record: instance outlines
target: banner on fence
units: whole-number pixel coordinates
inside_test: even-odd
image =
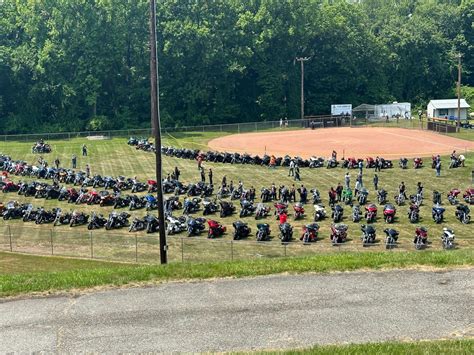
[[[352,104],[333,104],[335,105],[331,105],[331,115],[335,116],[338,115],[352,115]]]

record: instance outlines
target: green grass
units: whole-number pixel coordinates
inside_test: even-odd
[[[327,355],[357,355],[386,354],[395,355],[399,354],[422,355],[435,354],[439,355],[444,354],[472,354],[474,351],[474,339],[460,339],[458,340],[441,340],[429,341],[407,342],[387,342],[360,344],[318,346],[308,349],[287,351],[263,352],[263,354],[284,354],[293,355],[304,354]]]
[[[157,235],[152,236],[139,233],[137,238],[126,231],[94,231],[92,235],[94,245],[91,253],[89,232],[83,227],[71,228],[64,226],[53,228],[49,225],[40,226],[16,221],[6,223],[2,220],[0,224],[0,250],[9,250],[9,236],[11,232],[14,251],[46,254],[51,254],[50,240],[52,236],[54,244],[54,254],[59,255],[86,257],[92,256],[103,259],[146,262],[156,262],[158,258]],[[474,153],[467,153],[466,168],[448,170],[448,157],[443,157],[442,177],[436,179],[428,158],[423,169],[402,171],[397,167],[379,173],[379,186],[387,190],[392,201],[400,181],[405,181],[409,194],[414,193],[417,181],[423,182],[425,187],[425,204],[421,208],[422,221],[418,224],[427,226],[432,243],[429,249],[438,250],[442,247],[439,238],[443,226],[455,229],[459,249],[472,248],[474,241],[471,225],[462,225],[454,218],[454,206],[446,206],[445,221],[443,225],[435,225],[431,218],[431,195],[433,190],[441,191],[445,203],[445,193],[454,186],[464,190],[471,185],[471,173],[474,157]],[[276,220],[268,218],[275,240],[264,244],[258,244],[251,240],[231,244],[231,236],[228,232],[221,241],[207,241],[204,236],[193,238],[174,236],[169,239],[171,261],[202,261],[285,256],[310,255],[333,252],[329,239],[330,219],[320,222],[322,240],[311,246],[303,246],[296,242],[284,249],[278,241]],[[78,155],[78,167],[84,169],[86,163],[90,164],[92,174],[136,176],[143,181],[154,177],[154,154],[138,151],[126,144],[126,137],[102,141],[89,141],[85,139],[76,138],[67,141],[51,140],[53,153],[43,156],[51,163],[57,156],[64,166],[70,166],[71,154]],[[242,179],[246,188],[253,186],[258,190],[263,186],[269,187],[272,183],[290,185],[294,183],[288,176],[285,167],[272,170],[257,166],[205,163],[206,168],[213,167],[215,183],[219,183],[224,175],[235,183]],[[301,169],[303,182],[308,189],[316,187],[320,190],[323,202],[327,206],[327,190],[339,182],[343,183],[344,169]],[[164,136],[164,144],[203,149],[209,140],[226,132],[183,132]],[[26,199],[16,194],[1,194],[0,201],[5,202],[12,199],[48,208],[59,206],[65,210],[72,209],[101,212],[105,215],[111,211],[110,207],[68,205],[64,202]],[[412,237],[415,226],[409,223],[407,216],[408,206],[398,207],[396,223],[392,226],[400,231],[399,250],[413,250]],[[165,157],[163,163],[164,172],[171,172],[176,165],[181,169],[183,182],[195,182],[199,180],[199,174],[194,161]],[[0,151],[32,163],[37,162],[38,156],[31,153],[31,142],[0,142]],[[360,225],[349,222],[350,209],[345,207],[345,221],[349,226],[349,242],[341,248],[350,251],[363,250],[360,241]],[[306,206],[307,218],[297,222],[289,220],[295,228],[295,237],[301,233],[302,226],[311,220],[312,206]],[[375,195],[371,182],[374,174],[373,170],[364,170],[364,182],[370,191],[369,200],[375,200]],[[231,223],[239,218],[235,216],[221,219],[217,216],[208,216],[218,219],[232,232]],[[379,240],[383,240],[383,230],[386,226],[380,217],[376,224]],[[89,157],[81,157],[81,145],[87,143],[89,150]],[[365,250],[378,251],[383,249],[382,242]],[[250,217],[245,219],[255,232],[255,220]],[[463,131],[465,138],[474,139],[474,132]],[[132,212],[132,216],[142,216],[145,212],[141,210]],[[355,180],[356,171],[351,171],[352,182]]]
[[[326,254],[308,257],[250,260],[242,260],[230,262],[195,263],[174,263],[163,266],[157,265],[132,265],[82,260],[52,257],[42,257],[5,253],[0,253],[0,297],[4,297],[35,292],[47,292],[89,288],[108,285],[119,286],[132,283],[161,282],[176,280],[208,279],[219,277],[243,277],[285,273],[348,271],[363,269],[384,269],[421,266],[436,267],[453,267],[472,266],[474,262],[471,251],[465,250],[455,250],[451,252],[433,252],[365,253],[348,253]]]

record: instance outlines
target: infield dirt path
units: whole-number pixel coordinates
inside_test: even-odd
[[[459,154],[474,149],[474,142],[455,138],[428,131],[414,130],[399,128],[356,128],[342,127],[311,130],[307,129],[299,130],[287,130],[258,133],[250,133],[230,135],[211,140],[208,145],[212,150],[256,154],[274,154],[278,156],[290,155],[306,158],[313,156],[329,157],[333,149],[337,151],[340,156],[362,158],[369,156],[380,156],[388,158],[412,157],[450,154],[455,149]]]
[[[61,353],[84,352],[114,353],[127,352],[193,352],[255,350],[260,349],[290,349],[315,345],[351,342],[359,343],[376,341],[468,337],[474,335],[473,307],[474,268],[448,271],[400,271],[340,273],[321,275],[282,275],[233,280],[225,279],[201,282],[164,284],[154,287],[116,290],[73,296],[8,301],[0,304],[0,352],[32,353],[41,351]]]

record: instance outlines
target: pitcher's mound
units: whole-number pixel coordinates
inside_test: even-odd
[[[403,129],[404,128],[381,128],[377,127],[361,128],[343,127],[311,130],[307,129],[297,130],[285,130],[260,133],[251,133],[230,135],[211,140],[208,145],[212,150],[256,154],[262,155],[265,153],[280,156],[288,155],[306,158],[314,156],[330,157],[332,150],[336,150],[340,156],[362,158],[369,156],[380,156],[390,158],[425,156],[450,154],[455,149],[459,154],[469,150],[474,150],[474,142],[451,137],[428,131]]]

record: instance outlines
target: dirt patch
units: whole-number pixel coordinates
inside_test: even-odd
[[[330,157],[332,150],[336,150],[340,156],[363,158],[370,156],[381,156],[389,158],[428,156],[438,154],[443,155],[448,154],[455,150],[459,153],[463,153],[474,150],[474,142],[441,135],[430,131],[414,130],[399,128],[357,128],[343,127],[312,130],[302,130],[238,134],[217,138],[209,141],[208,146],[213,150],[257,154],[274,154],[278,156],[290,155],[306,158],[314,156]]]

